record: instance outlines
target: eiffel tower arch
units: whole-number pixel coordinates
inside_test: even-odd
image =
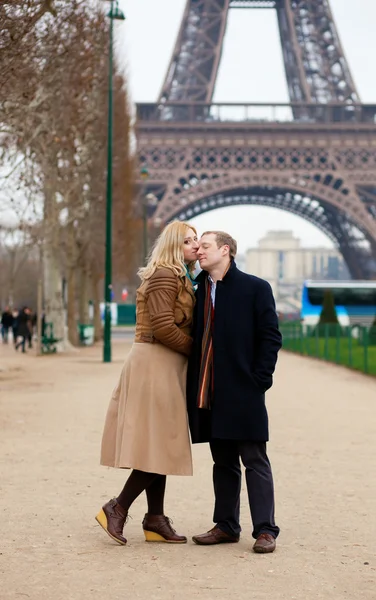
[[[139,181],[140,195],[153,194],[157,201],[155,206],[148,208],[149,222],[161,226],[174,218],[187,219],[219,207],[243,204],[261,205],[283,209],[310,221],[329,236],[341,252],[353,278],[376,278],[376,105],[362,105],[341,45],[328,0],[187,0],[181,25],[166,76],[157,103],[137,105],[137,148],[140,168],[147,166],[149,177],[146,183]],[[285,104],[259,104],[213,103],[212,99],[219,66],[229,10],[267,8],[276,9],[290,102]]]

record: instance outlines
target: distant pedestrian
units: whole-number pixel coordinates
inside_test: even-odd
[[[15,346],[17,342],[17,337],[18,321],[19,311],[17,310],[13,310],[12,316],[13,316],[12,332],[13,336],[13,342]]]
[[[8,334],[13,325],[13,321],[14,321],[12,312],[9,307],[8,305],[3,312],[1,318],[1,331],[3,343],[7,344],[8,342]]]
[[[32,343],[34,332],[36,328],[37,322],[37,317],[36,313],[32,313],[32,312],[29,308],[29,335],[27,336],[28,346],[29,350],[33,347]]]
[[[20,312],[17,318],[17,337],[21,337],[23,340],[16,342],[15,347],[16,351],[20,347],[22,347],[22,352],[25,353],[25,349],[26,341],[29,341],[29,346],[30,348],[31,325],[31,311],[26,305]]]

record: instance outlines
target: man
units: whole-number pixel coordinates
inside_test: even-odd
[[[25,353],[25,345],[27,340],[29,340],[29,348],[30,346],[30,336],[31,332],[30,325],[31,313],[30,309],[25,305],[19,313],[17,319],[17,337],[22,337],[21,341],[15,343],[15,348],[17,351],[19,347],[22,347],[22,352]]]
[[[195,543],[204,545],[238,542],[241,529],[239,521],[241,478],[240,457],[245,467],[248,495],[253,525],[254,551],[260,553],[274,552],[279,529],[274,522],[274,494],[272,473],[266,450],[268,438],[268,418],[265,403],[265,391],[272,386],[272,378],[281,344],[281,339],[271,286],[266,281],[239,271],[234,261],[237,248],[236,242],[227,232],[209,231],[201,237],[197,254],[202,270],[195,280],[198,284],[193,333],[194,342],[188,370],[187,391],[189,420],[193,443],[209,442],[214,462],[213,475],[215,498],[214,527],[206,533],[192,537]]]
[[[12,313],[9,307],[6,307],[1,317],[2,333],[2,335],[3,343],[7,344],[8,342],[8,337],[9,329],[11,329],[13,325],[13,321],[14,321]]]

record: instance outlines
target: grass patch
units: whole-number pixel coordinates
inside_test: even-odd
[[[303,331],[299,329],[290,329],[281,327],[281,331],[283,336],[283,348],[304,355],[318,358],[355,369],[369,374],[376,375],[376,346],[364,345],[357,339],[355,339],[350,336],[334,338],[332,337],[325,338],[312,335],[304,335]]]

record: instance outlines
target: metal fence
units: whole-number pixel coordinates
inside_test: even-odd
[[[280,328],[283,338],[283,348],[303,355],[310,356],[346,366],[376,376],[376,333],[375,328],[356,326],[343,327],[339,325],[305,326],[299,323],[294,324],[282,324]]]
[[[293,103],[271,103],[267,104],[261,103],[227,103],[183,102],[178,102],[140,103],[136,104],[137,122],[156,122],[161,121],[182,122],[227,123],[231,122],[244,124],[245,122],[254,123],[312,123],[324,123],[328,124],[343,123],[376,123],[376,104],[358,104],[330,103],[326,104],[297,102]]]

